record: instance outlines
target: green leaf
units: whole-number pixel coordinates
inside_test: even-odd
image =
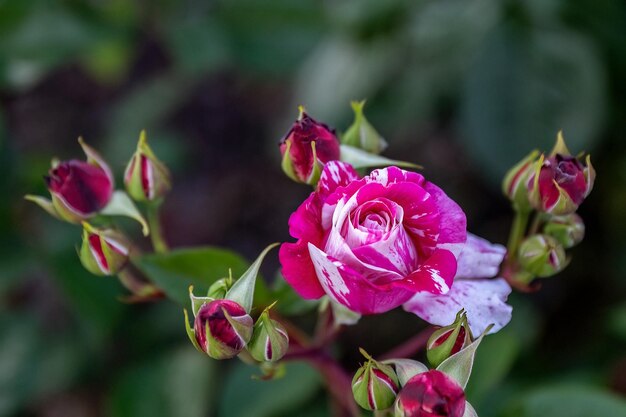
[[[489,326],[481,336],[468,346],[445,360],[439,365],[436,369],[445,373],[457,381],[464,390],[471,374],[475,353],[484,336],[492,326]]]
[[[521,417],[620,417],[626,416],[626,400],[595,388],[585,387],[563,387],[546,387],[535,391],[525,397],[521,401],[521,413],[517,414]]]
[[[298,363],[287,363],[286,368],[286,373],[284,378],[265,381],[250,378],[255,372],[255,368],[239,363],[226,380],[218,415],[223,416],[241,416],[270,417],[284,415],[293,409],[299,409],[316,394],[320,386],[320,380],[318,374],[306,364]]]
[[[143,235],[146,236],[149,234],[149,228],[147,223],[137,208],[134,203],[126,193],[122,191],[115,191],[109,203],[101,212],[102,215],[115,216],[123,216],[132,218],[141,224]]]
[[[140,365],[129,369],[120,376],[116,382],[109,398],[107,415],[111,417],[131,416],[136,417],[200,417],[208,415],[212,404],[216,400],[214,388],[215,382],[215,362],[185,346],[176,350],[167,352],[156,358],[149,358]]]
[[[240,275],[244,273],[248,264],[244,258],[234,252],[222,249],[210,247],[195,248],[174,250],[164,254],[152,254],[132,259],[133,263],[172,299],[185,307],[190,303],[188,289],[193,284],[197,293],[206,292],[211,284],[220,278],[227,277],[231,268],[234,275]],[[268,291],[263,281],[259,279],[256,287],[255,302],[259,305],[266,304],[268,297]]]
[[[279,245],[279,243],[275,243],[266,247],[243,275],[237,280],[226,294],[225,298],[237,302],[249,313],[251,310],[253,303],[256,282],[260,267],[265,257],[269,251]]]
[[[369,153],[360,149],[348,145],[342,144],[341,147],[341,161],[349,163],[356,169],[363,168],[391,166],[392,165],[403,167],[420,169],[423,168],[419,165],[408,162],[394,160],[378,155]]]

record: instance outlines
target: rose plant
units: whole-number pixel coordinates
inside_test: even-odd
[[[359,406],[382,414],[403,417],[471,417],[477,415],[465,395],[476,351],[485,335],[499,331],[511,320],[512,308],[506,301],[513,288],[528,292],[538,290],[537,278],[551,277],[568,265],[566,250],[583,240],[585,223],[575,212],[591,190],[596,176],[588,156],[584,159],[571,156],[560,132],[554,149],[548,156],[535,150],[507,173],[502,188],[516,212],[507,246],[492,243],[468,232],[466,213],[450,195],[422,175],[415,164],[387,159],[379,154],[388,144],[363,114],[364,102],[354,102],[355,121],[343,134],[312,118],[301,106],[300,115],[279,143],[283,171],[293,180],[314,188],[287,221],[292,241],[281,244],[278,254],[282,277],[294,293],[275,287],[269,289],[258,275],[263,260],[277,244],[269,245],[248,268],[240,256],[220,248],[170,249],[160,225],[159,208],[172,186],[170,171],[149,146],[143,131],[123,175],[126,191],[115,191],[113,174],[100,154],[79,139],[88,161],[54,161],[45,182],[52,198],[26,196],[57,218],[83,226],[83,242],[78,255],[87,270],[98,275],[116,275],[131,293],[126,302],[156,301],[167,297],[191,307],[191,315],[184,309],[185,329],[193,346],[213,359],[238,358],[259,368],[260,379],[278,378],[284,374],[284,363],[301,359],[317,369],[326,383],[337,415],[360,416]],[[366,361],[361,367],[348,369],[335,358],[332,347],[344,327],[358,324],[362,315],[381,315],[399,307],[427,322],[427,328],[390,351],[394,354],[377,360],[361,349]],[[280,307],[292,294],[314,302],[318,312],[316,332],[312,335],[297,326]],[[147,253],[114,224],[113,215],[134,217],[152,241],[153,253]],[[431,367],[416,360],[417,351],[424,349]],[[202,268],[209,257],[212,267]],[[195,295],[194,284],[204,295]]]

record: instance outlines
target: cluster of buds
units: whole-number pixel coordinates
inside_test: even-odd
[[[231,276],[218,280],[210,286],[206,297],[198,297],[193,294],[193,287],[189,287],[189,292],[193,316],[193,326],[190,325],[187,310],[184,311],[186,330],[190,340],[197,349],[214,359],[229,359],[239,355],[245,350],[252,358],[262,364],[278,362],[286,353],[289,346],[289,339],[286,329],[277,321],[271,318],[270,311],[274,304],[270,305],[263,311],[255,322],[250,314],[257,275],[261,263],[265,255],[276,245],[270,245],[261,254],[248,270],[236,282]]]
[[[159,201],[171,187],[170,172],[155,155],[147,144],[146,133],[142,131],[138,142],[137,149],[129,161],[124,177],[127,192],[115,190],[114,177],[108,163],[80,137],[78,141],[87,157],[86,162],[74,159],[63,161],[53,159],[51,168],[44,179],[50,194],[50,199],[40,196],[26,195],[26,199],[39,205],[55,218],[83,226],[83,241],[79,253],[80,261],[89,272],[98,275],[118,275],[123,284],[136,296],[143,298],[148,294],[155,294],[156,288],[135,277],[126,269],[131,251],[131,242],[121,231],[108,227],[94,227],[88,220],[94,224],[111,224],[107,216],[127,216],[136,220],[142,225],[144,236],[150,232],[147,223],[133,201],[144,202]]]
[[[592,190],[596,174],[589,155],[572,156],[565,143],[562,132],[559,131],[554,149],[547,155],[534,151],[521,161],[508,172],[503,183],[503,191],[512,202],[518,217],[527,220],[532,212],[536,211],[536,218],[528,234],[525,229],[517,232],[521,241],[512,241],[514,253],[509,253],[509,260],[516,260],[514,282],[524,285],[536,278],[543,278],[551,276],[563,270],[569,264],[564,250],[575,246],[583,239],[585,229],[583,221],[575,212]]]

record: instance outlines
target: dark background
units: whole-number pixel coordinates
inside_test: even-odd
[[[343,131],[351,121],[350,100],[367,98],[366,115],[390,143],[387,156],[422,163],[426,177],[438,184],[466,210],[470,230],[497,242],[505,242],[512,215],[499,183],[507,168],[534,148],[548,150],[561,127],[572,152],[589,151],[598,174],[595,189],[579,210],[587,225],[586,241],[570,252],[573,261],[562,274],[545,281],[540,293],[513,295],[514,319],[508,327],[482,345],[467,395],[481,416],[577,416],[583,404],[605,417],[622,417],[626,392],[626,141],[626,2],[606,0],[272,1],[252,0],[208,1],[65,1],[23,0],[0,3],[0,416],[324,416],[329,411],[318,381],[308,368],[294,367],[286,380],[264,385],[248,378],[253,369],[210,361],[195,352],[185,337],[180,307],[169,301],[153,305],[126,305],[116,299],[126,293],[115,279],[95,277],[83,270],[75,254],[81,230],[54,220],[21,196],[28,193],[47,194],[42,180],[52,156],[83,159],[76,139],[80,135],[102,152],[119,176],[133,151],[140,129],[147,129],[151,145],[172,170],[175,186],[163,209],[166,236],[173,246],[216,245],[236,250],[252,260],[269,242],[289,240],[286,220],[310,190],[285,178],[280,169],[277,143],[297,114],[297,104],[304,104],[312,116]],[[378,355],[423,327],[420,321],[399,311],[366,319],[348,331],[338,352],[347,368],[356,369],[358,345]],[[274,252],[262,269],[271,278],[279,265]],[[127,225],[138,238],[138,227]]]

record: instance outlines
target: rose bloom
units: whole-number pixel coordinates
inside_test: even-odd
[[[376,170],[362,179],[349,164],[331,160],[324,168],[317,188],[289,219],[290,234],[299,241],[282,245],[279,255],[285,280],[304,298],[313,299],[326,295],[353,311],[363,314],[382,313],[412,301],[415,296],[423,296],[418,306],[404,307],[435,324],[446,325],[452,322],[457,311],[465,307],[472,330],[478,333],[494,320],[490,311],[502,316],[497,320],[505,325],[510,317],[510,308],[503,303],[508,291],[493,294],[492,281],[510,288],[501,280],[476,279],[495,275],[505,252],[498,247],[494,249],[489,243],[473,236],[468,240],[465,215],[461,208],[437,186],[425,180],[422,175],[392,167]],[[460,282],[464,277],[489,288],[477,298],[473,297],[457,309],[458,299],[446,300],[446,296],[451,290],[456,277]],[[455,309],[450,314],[429,314],[442,302]],[[491,299],[497,308],[483,301]]]

